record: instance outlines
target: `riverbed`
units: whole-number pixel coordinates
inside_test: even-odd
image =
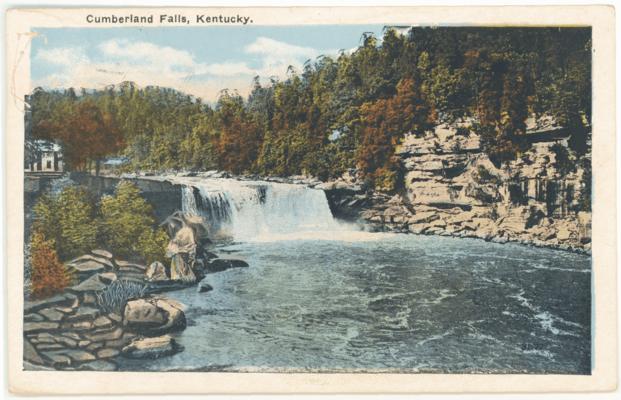
[[[185,350],[173,356],[148,361],[120,360],[120,370],[185,371],[255,371],[266,372],[299,371],[346,372],[525,373],[589,374],[591,367],[591,260],[589,256],[515,244],[499,244],[473,239],[398,234],[338,231],[267,235],[252,240],[219,246],[215,251],[223,255],[246,260],[251,267],[210,274],[204,280],[215,289],[200,294],[195,287],[167,294],[186,305],[187,329],[174,335]]]

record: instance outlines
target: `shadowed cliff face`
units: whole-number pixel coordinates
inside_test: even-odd
[[[480,137],[472,131],[441,125],[421,137],[406,135],[397,151],[404,167],[404,192],[393,196],[379,193],[363,194],[355,179],[345,179],[326,187],[331,206],[335,215],[364,221],[379,230],[471,237],[477,237],[500,242],[513,241],[565,249],[590,250],[590,209],[584,205],[585,198],[589,197],[587,173],[581,166],[590,161],[590,154],[580,157],[567,148],[566,139],[550,135],[550,139],[533,138],[528,150],[517,159],[497,168],[482,150]]]

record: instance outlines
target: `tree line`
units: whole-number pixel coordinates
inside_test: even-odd
[[[246,98],[224,89],[214,105],[175,90],[152,86],[140,88],[129,82],[99,90],[35,90],[27,99],[30,109],[27,115],[32,137],[56,140],[62,145],[66,164],[73,170],[97,169],[100,161],[112,155],[122,155],[130,161],[126,168],[157,171],[169,169],[220,169],[233,172],[280,176],[306,174],[325,179],[339,176],[348,169],[357,168],[374,187],[386,190],[398,189],[402,168],[394,152],[404,134],[420,135],[437,124],[469,117],[474,121],[473,130],[482,135],[484,150],[497,165],[519,156],[525,145],[526,118],[547,115],[572,132],[570,143],[575,152],[584,153],[591,121],[591,28],[486,28],[416,27],[403,34],[388,28],[381,39],[369,33],[362,34],[360,46],[353,52],[342,52],[335,58],[323,56],[307,61],[301,71],[290,67],[284,79],[273,78],[265,85],[256,77],[250,94]]]

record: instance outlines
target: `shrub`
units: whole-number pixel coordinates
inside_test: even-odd
[[[133,258],[137,257],[144,261],[152,261],[164,259],[165,245],[168,241],[162,229],[154,230],[155,221],[152,208],[140,195],[138,188],[129,181],[121,181],[117,186],[113,196],[104,196],[101,201],[101,228],[100,237],[102,242],[117,255],[121,257]]]
[[[65,267],[59,260],[56,252],[54,248],[54,242],[50,240],[46,240],[44,235],[40,232],[35,230],[32,235],[30,243],[31,285],[31,297],[36,299],[47,297],[62,291],[65,287],[69,285],[71,278]]]
[[[140,283],[127,280],[116,280],[109,285],[100,293],[96,293],[98,305],[105,311],[109,313],[113,312],[118,314],[122,314],[124,307],[129,300],[137,299],[145,296],[147,290],[147,286]]]
[[[165,259],[166,248],[169,242],[169,238],[165,230],[161,227],[154,230],[146,229],[138,240],[138,247],[147,265],[155,261],[161,261]]]
[[[94,248],[97,242],[97,227],[95,221],[95,203],[91,195],[85,188],[74,186],[67,186],[56,196],[49,194],[43,195],[34,207],[35,216],[33,228],[41,233],[49,240],[53,241],[53,245],[60,259],[65,260],[88,252]]]

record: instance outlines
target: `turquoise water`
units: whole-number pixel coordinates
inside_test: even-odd
[[[122,370],[332,371],[446,372],[451,373],[590,373],[591,327],[590,256],[511,244],[496,244],[473,239],[377,233],[360,233],[335,237],[320,234],[306,237],[281,237],[219,247],[217,253],[246,260],[251,267],[208,275],[206,280],[215,290],[199,294],[195,287],[167,294],[187,305],[188,328],[174,336],[186,350],[173,356],[151,361],[121,361]]]

